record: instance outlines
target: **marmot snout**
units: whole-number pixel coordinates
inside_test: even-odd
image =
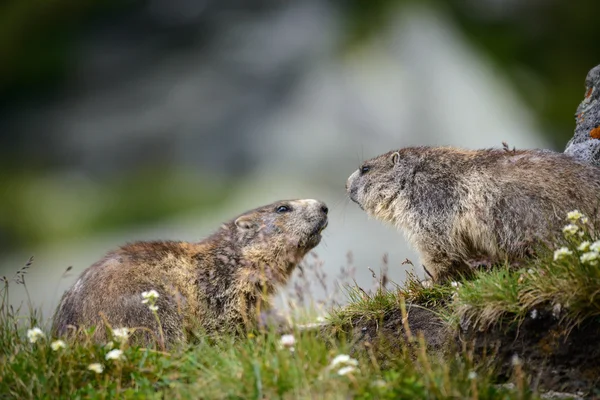
[[[349,177],[346,186],[349,197],[371,216],[382,221],[391,223],[404,231],[409,241],[417,248],[428,271],[438,280],[455,277],[457,273],[471,273],[471,260],[513,261],[525,256],[539,240],[551,239],[565,223],[566,212],[577,209],[591,217],[596,215],[600,200],[600,169],[578,161],[564,154],[543,150],[508,151],[502,149],[468,150],[453,148],[415,147],[392,151],[367,161]]]
[[[249,211],[226,223],[210,237],[198,243],[166,241],[132,243],[107,254],[104,258],[85,270],[75,284],[62,297],[54,317],[53,332],[59,335],[67,333],[71,327],[82,328],[97,326],[93,336],[100,341],[106,339],[105,319],[111,327],[146,328],[158,335],[158,327],[155,317],[146,304],[142,304],[141,292],[156,290],[159,295],[156,303],[161,324],[167,343],[185,339],[192,329],[199,326],[209,333],[228,331],[253,326],[259,313],[270,306],[270,297],[279,285],[285,284],[296,266],[307,252],[319,244],[322,232],[327,226],[327,206],[318,200],[304,199],[278,202]],[[150,334],[140,330],[136,336],[147,343],[150,339]]]

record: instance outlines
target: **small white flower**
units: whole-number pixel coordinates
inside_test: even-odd
[[[600,252],[600,240],[593,242],[590,246],[590,250],[596,252]]]
[[[115,339],[116,340],[120,342],[126,341],[129,337],[130,333],[129,329],[125,327],[121,327],[123,328],[117,328],[112,330],[112,334]]]
[[[471,380],[472,380],[476,379],[478,375],[477,374],[475,371],[470,371],[468,375],[468,379]]]
[[[125,358],[122,351],[118,349],[115,349],[110,351],[105,355],[106,360],[121,360]]]
[[[281,348],[282,347],[289,348],[293,349],[296,342],[295,338],[293,335],[289,334],[284,334],[286,335],[282,335],[279,342]]]
[[[372,386],[382,388],[386,386],[387,385],[385,380],[381,379],[378,379],[372,382]]]
[[[591,243],[588,241],[584,241],[580,243],[580,244],[577,248],[577,250],[583,252],[587,252],[590,248]]]
[[[316,318],[316,322],[318,323],[322,323],[326,322],[326,320],[323,316],[319,316]]]
[[[159,296],[158,292],[155,290],[153,289],[149,291],[142,292],[142,299],[143,297],[142,303],[146,304],[146,303],[155,301]]]
[[[566,247],[562,247],[554,252],[554,260],[557,261],[562,259],[567,256],[572,255],[572,251],[571,251]]]
[[[592,265],[596,265],[600,256],[597,252],[591,251],[593,252],[588,252],[581,255],[580,260],[582,263]]]
[[[584,215],[580,212],[578,210],[574,210],[567,213],[567,218],[569,221],[576,222],[584,217]]]
[[[64,341],[60,340],[56,340],[51,343],[51,348],[53,351],[57,351],[60,349],[66,348],[66,344]]]
[[[44,339],[45,335],[41,329],[37,327],[32,328],[27,331],[27,336],[30,343],[35,343],[40,339]]]
[[[158,306],[154,305],[149,305],[148,308],[152,311],[156,311],[158,310]]]
[[[338,375],[343,376],[353,372],[357,369],[356,368],[352,366],[347,366],[338,370]]]
[[[567,236],[571,235],[575,235],[578,232],[579,228],[578,226],[573,224],[568,224],[570,225],[566,225],[563,229],[563,233]]]
[[[535,309],[532,310],[530,315],[532,319],[536,319],[538,316],[538,311]]]
[[[587,217],[583,216],[580,220],[581,223],[583,224],[587,224],[589,223],[589,219]]]
[[[560,303],[558,303],[554,305],[552,310],[552,314],[555,319],[558,319],[560,315],[562,307]]]
[[[521,360],[517,354],[514,354],[511,359],[511,364],[514,366],[521,365]]]
[[[88,365],[87,369],[99,374],[103,372],[104,368],[102,364],[98,363],[93,363],[89,365]]]
[[[358,362],[357,360],[352,358],[348,355],[343,354],[335,357],[332,361],[330,367],[334,368],[339,365],[343,365],[358,366]]]
[[[431,280],[424,280],[420,282],[423,288],[427,288],[426,289],[434,287],[433,286],[433,281]]]

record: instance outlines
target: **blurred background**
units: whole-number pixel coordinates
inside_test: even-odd
[[[331,286],[351,251],[358,284],[369,287],[372,281],[368,266],[378,272],[387,253],[391,279],[400,283],[411,266],[401,264],[407,257],[415,263],[414,272],[423,277],[418,258],[400,233],[369,218],[345,197],[344,183],[361,161],[395,148],[411,145],[450,145],[474,148],[501,145],[502,140],[518,148],[544,147],[561,151],[574,131],[574,110],[583,97],[586,72],[600,62],[596,27],[600,4],[595,0],[580,0],[576,6],[560,0],[345,0],[276,1],[272,0],[4,0],[0,6],[0,275],[12,276],[33,254],[35,261],[26,279],[33,301],[49,317],[61,294],[83,270],[119,243],[147,239],[201,240],[225,221],[246,210],[283,198],[318,198],[329,203],[331,221],[317,252]],[[16,304],[24,299],[23,290],[13,289],[10,296]]]

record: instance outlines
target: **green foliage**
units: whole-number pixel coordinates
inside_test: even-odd
[[[410,302],[429,308],[438,309],[445,306],[451,299],[454,290],[451,284],[440,285],[438,284],[432,284],[428,280],[427,284],[418,280],[418,279],[414,274],[408,273],[406,280],[401,291],[402,295]]]
[[[332,313],[329,318],[329,322],[335,326],[342,327],[357,319],[370,320],[381,320],[389,311],[400,308],[400,299],[398,292],[379,287],[374,293],[370,295],[357,285],[346,287],[346,294],[349,300],[348,304]]]

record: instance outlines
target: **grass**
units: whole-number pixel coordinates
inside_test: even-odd
[[[431,359],[423,352],[415,359],[407,353],[398,355],[391,367],[381,371],[376,361],[366,355],[357,357],[357,366],[351,372],[341,375],[343,364],[331,366],[335,356],[348,353],[348,347],[344,344],[324,340],[313,332],[295,332],[294,349],[279,346],[280,336],[273,332],[237,339],[230,337],[221,338],[215,343],[201,342],[191,347],[178,348],[167,353],[145,348],[132,347],[122,344],[124,360],[106,360],[107,349],[103,345],[90,342],[67,343],[66,348],[53,351],[45,338],[31,344],[20,332],[11,332],[10,338],[3,337],[0,368],[0,392],[11,398],[27,399],[60,398],[213,398],[258,398],[323,398],[332,399],[343,398],[420,399],[443,398],[528,398],[532,395],[527,392],[519,393],[492,385],[490,374],[480,370],[468,357],[457,357],[442,363]],[[92,372],[87,366],[99,362],[104,368],[102,373]]]
[[[292,332],[294,344],[282,345],[282,335],[274,331],[251,333],[245,337],[229,336],[208,339],[200,337],[197,343],[160,351],[158,344],[147,348],[130,345],[127,340],[96,344],[90,338],[92,331],[78,342],[65,340],[64,347],[56,348],[56,338],[50,337],[47,328],[34,339],[27,330],[43,325],[36,311],[15,309],[8,305],[9,286],[27,290],[25,279],[30,263],[10,279],[3,279],[0,289],[0,398],[36,399],[57,398],[99,398],[252,399],[348,399],[395,399],[399,398],[422,399],[450,398],[493,399],[536,398],[523,384],[515,385],[516,389],[494,384],[494,374],[489,365],[475,362],[471,353],[463,349],[445,360],[429,354],[421,338],[414,337],[415,345],[391,349],[384,368],[367,345],[358,349],[349,342],[317,330],[297,330]],[[398,290],[384,291],[380,289],[372,295],[358,289],[349,291],[350,304],[347,309],[375,316],[398,305]],[[332,365],[337,356],[349,354],[349,361]],[[107,359],[109,351],[122,350],[122,355],[116,359]],[[514,378],[516,384],[526,378],[517,373]],[[332,320],[344,309],[332,312]],[[102,372],[92,370],[98,363]]]

